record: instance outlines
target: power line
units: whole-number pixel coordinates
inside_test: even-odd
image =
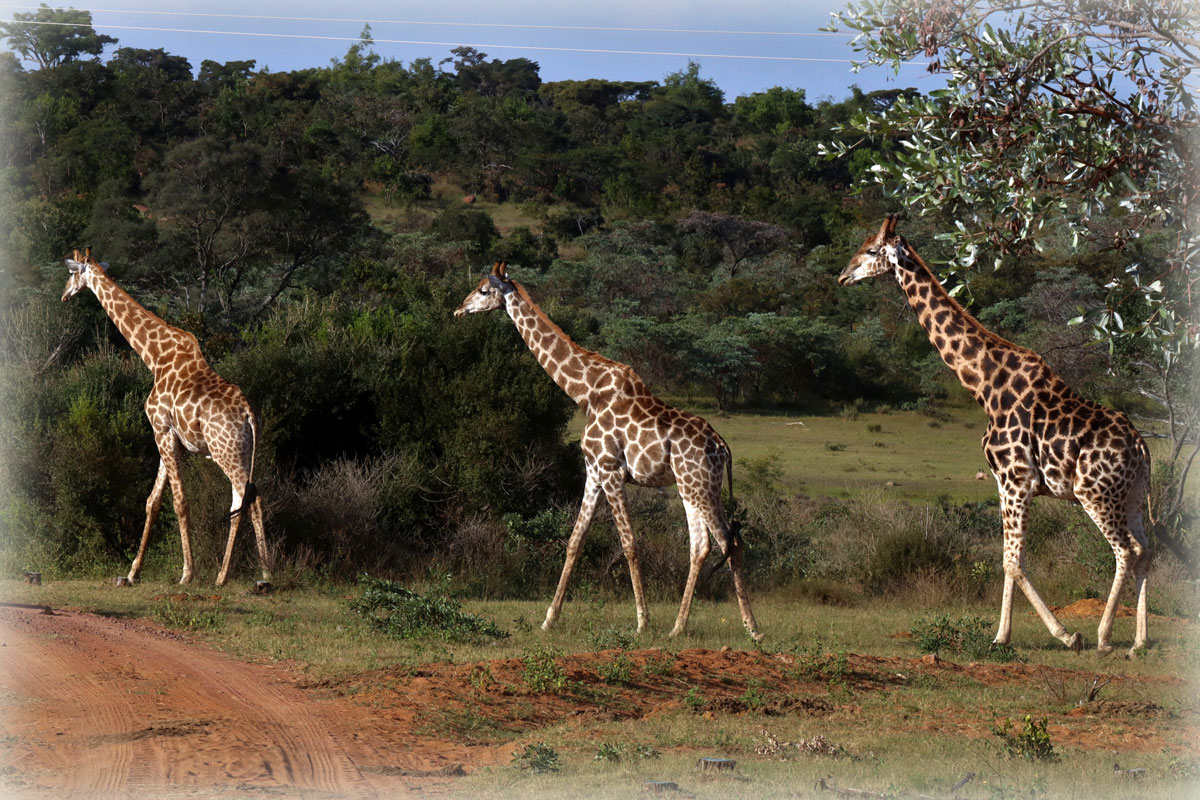
[[[846,34],[834,32],[770,31],[670,28],[583,26],[477,22],[449,22],[441,21],[282,16],[146,10],[81,8],[75,9],[92,13],[131,14],[276,21],[341,22],[360,24],[386,24],[420,26],[466,27],[577,31],[675,33],[690,34],[852,38],[854,34]],[[36,6],[0,4],[1,9],[36,9]]]
[[[848,59],[809,57],[661,51],[502,44],[474,44],[450,41],[409,40],[371,37],[374,44],[386,44],[499,49],[581,53],[678,57],[793,62],[839,63],[850,64],[859,63]],[[200,29],[55,22],[30,20],[18,23],[24,24],[66,27],[88,27],[96,29],[253,37],[262,38],[362,42],[360,37]],[[906,65],[923,66],[929,62],[904,61]]]

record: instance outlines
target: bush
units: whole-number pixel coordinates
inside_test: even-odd
[[[1034,722],[1030,715],[1026,715],[1020,730],[1013,729],[1011,719],[1005,719],[1002,724],[993,728],[993,733],[1000,738],[1002,749],[1009,758],[1022,758],[1038,761],[1057,761],[1058,757],[1047,729],[1047,717]]]
[[[990,660],[1005,663],[1016,660],[1016,654],[1011,645],[993,643],[988,622],[978,617],[964,617],[951,621],[948,615],[942,615],[930,620],[922,617],[910,628],[914,641],[920,652],[937,654],[948,652],[968,657],[973,660]]]
[[[434,636],[451,641],[475,641],[485,639],[507,638],[510,634],[488,620],[461,612],[459,603],[449,598],[442,591],[434,591],[423,596],[405,588],[392,581],[377,579],[364,574],[360,580],[362,595],[348,604],[351,609],[367,620],[371,627],[397,639],[412,639]]]

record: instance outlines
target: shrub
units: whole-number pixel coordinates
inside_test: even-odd
[[[1016,654],[1011,645],[993,644],[988,621],[978,617],[961,617],[953,621],[945,614],[931,620],[921,617],[911,628],[914,641],[920,652],[938,654],[944,652],[960,654],[975,660],[990,660],[1004,663],[1016,660]]]
[[[1001,741],[1002,749],[1009,758],[1022,758],[1038,761],[1057,761],[1058,757],[1047,729],[1047,718],[1044,717],[1037,721],[1033,721],[1030,715],[1026,715],[1022,726],[1019,730],[1013,729],[1011,720],[1006,718],[1002,724],[993,728],[993,732]]]
[[[461,612],[459,603],[436,591],[424,596],[411,591],[394,582],[364,575],[359,579],[363,589],[361,597],[350,601],[350,608],[368,621],[372,627],[395,638],[410,639],[435,636],[452,641],[474,641],[482,639],[508,638],[509,634],[488,620]]]
[[[535,645],[531,650],[527,651],[523,658],[522,680],[529,689],[535,692],[560,692],[566,685],[566,673],[557,661],[563,655],[557,649]]]
[[[557,751],[552,747],[543,743],[532,743],[527,745],[521,750],[513,752],[513,763],[521,769],[526,769],[539,774],[559,771],[561,767]]]

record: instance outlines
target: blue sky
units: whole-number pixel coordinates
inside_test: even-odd
[[[383,0],[348,0],[338,3],[295,0],[181,2],[177,0],[100,0],[96,3],[76,2],[70,6],[91,10],[97,30],[120,39],[118,46],[160,48],[187,57],[195,69],[205,58],[217,61],[256,59],[258,67],[281,71],[324,65],[343,55],[369,19],[379,55],[407,63],[422,56],[439,62],[457,44],[475,45],[491,58],[528,58],[539,63],[543,81],[599,77],[615,80],[659,80],[693,61],[725,91],[727,99],[776,86],[805,89],[810,100],[845,97],[853,83],[867,90],[912,86],[928,91],[936,80],[918,66],[904,66],[899,75],[881,67],[851,73],[849,36],[822,35],[818,28],[829,24],[830,12],[844,8],[845,0],[773,0],[736,3],[728,0],[614,0],[567,3],[544,0],[442,0],[436,3],[387,2]],[[0,2],[0,19],[36,7]],[[834,60],[818,61],[718,58],[717,54]],[[646,55],[578,50],[651,51],[690,55]],[[751,34],[670,32],[663,29],[755,32]],[[578,26],[587,30],[504,26]],[[652,28],[656,31],[604,30],[600,28]],[[316,19],[255,19],[250,17],[322,18]],[[572,52],[533,48],[574,48]]]

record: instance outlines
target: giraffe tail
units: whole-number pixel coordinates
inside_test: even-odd
[[[258,490],[252,479],[245,484],[241,506],[231,512],[224,518],[230,520],[240,515],[253,504],[258,497]],[[253,476],[254,463],[257,441],[257,418],[251,409],[248,418],[248,422],[251,427],[251,451],[249,476]]]
[[[241,506],[226,515],[225,519],[230,520],[240,515],[250,507],[258,497],[258,491],[254,481],[249,481],[245,484]]]
[[[727,446],[725,446],[726,458],[725,462],[729,491],[729,508],[730,512],[728,522],[728,544],[723,550],[721,557],[710,570],[703,583],[708,583],[727,561],[731,552],[735,548],[740,548],[742,542],[740,533],[742,526],[740,520],[735,518],[736,508],[736,503],[733,492],[732,456]]]

